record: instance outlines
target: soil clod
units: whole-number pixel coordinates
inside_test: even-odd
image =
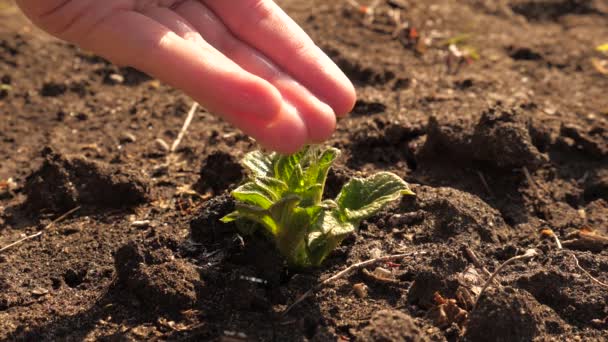
[[[417,342],[428,341],[428,339],[417,325],[412,317],[402,312],[395,310],[383,310],[374,314],[369,322],[369,325],[362,330],[357,336],[356,341],[398,341]]]
[[[55,213],[63,213],[77,206],[88,206],[98,208],[128,208],[148,201],[148,186],[138,175],[120,170],[113,166],[87,160],[80,157],[66,157],[47,148],[43,152],[44,161],[41,167],[27,178],[23,191],[28,196],[24,206],[32,212],[47,211]]]

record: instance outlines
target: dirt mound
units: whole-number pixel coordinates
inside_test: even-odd
[[[197,296],[204,284],[193,265],[182,259],[177,259],[171,250],[166,248],[152,249],[146,246],[132,242],[118,249],[115,256],[115,264],[119,283],[129,289],[146,307],[171,312],[176,312],[194,306],[197,300]]]
[[[197,217],[192,220],[190,224],[191,237],[194,241],[201,242],[207,242],[219,239],[224,234],[227,232],[237,232],[234,223],[224,223],[220,221],[221,218],[235,210],[235,202],[229,194],[225,194],[220,196],[217,196],[204,203]]]
[[[244,175],[244,170],[243,168],[235,157],[229,153],[219,150],[212,153],[204,160],[200,170],[200,180],[192,187],[201,193],[203,193],[210,189],[216,194],[220,194],[224,191],[238,184],[242,179]]]
[[[549,255],[551,259],[551,265],[530,270],[516,280],[516,284],[530,293],[541,303],[550,307],[569,323],[580,327],[591,326],[594,319],[604,319],[597,314],[608,310],[608,293],[593,291],[598,285],[593,283],[588,277],[584,275],[576,268],[574,259],[567,253],[554,252]],[[597,263],[600,270],[608,270],[608,263],[598,256],[588,253],[577,253],[579,261],[584,267]]]
[[[517,0],[509,2],[513,12],[520,14],[530,21],[551,21],[558,20],[561,16],[576,14],[593,14],[602,15],[608,13],[608,7],[602,1],[596,0]]]
[[[548,161],[547,157],[541,153],[533,143],[530,127],[530,121],[519,109],[513,108],[507,109],[499,106],[490,108],[482,113],[481,118],[474,126],[470,120],[458,119],[445,122],[435,117],[430,118],[427,130],[427,139],[422,158],[439,157],[452,159],[464,164],[476,161],[485,162],[492,166],[499,168],[507,168],[526,167],[533,170],[539,167]]]
[[[418,327],[411,316],[396,310],[383,310],[374,314],[370,320],[369,325],[362,330],[357,336],[356,341],[396,341],[421,342],[429,340]]]
[[[413,227],[416,232],[415,239],[419,242],[435,241],[457,236],[466,236],[477,241],[492,242],[505,241],[509,230],[500,213],[475,195],[458,190],[444,187],[436,188],[425,186],[418,186],[413,189],[416,193],[416,200],[404,202],[403,209],[405,213],[418,213],[418,216],[425,219],[420,222],[412,222]]]
[[[509,287],[500,290],[490,289],[480,298],[474,311],[470,314],[464,339],[466,341],[531,341],[542,333],[545,329],[545,325],[550,325],[560,322],[554,315],[547,315],[545,308],[541,305],[527,292]],[[552,316],[550,320],[545,316]]]
[[[88,206],[98,208],[127,208],[149,201],[148,187],[142,178],[137,175],[123,171],[109,165],[87,160],[80,157],[69,157],[59,154],[46,147],[42,153],[44,160],[40,168],[27,177],[23,191],[27,197],[24,207],[34,213],[45,211],[61,214],[77,206]]]

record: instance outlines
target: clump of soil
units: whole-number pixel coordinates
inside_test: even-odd
[[[197,300],[197,296],[204,284],[193,265],[182,259],[176,258],[173,252],[168,248],[152,249],[148,246],[139,244],[135,242],[131,242],[117,250],[115,257],[115,265],[119,283],[131,291],[143,304],[149,308],[172,312],[178,312],[195,304]]]
[[[216,194],[220,194],[224,191],[236,185],[244,177],[244,170],[236,158],[232,155],[224,151],[218,150],[209,155],[203,162],[200,171],[200,180],[192,187],[196,190],[202,193],[210,189]]]
[[[197,217],[192,220],[190,224],[190,229],[192,240],[199,242],[208,242],[217,240],[224,234],[228,232],[236,232],[236,227],[234,223],[224,223],[220,221],[221,218],[235,210],[235,203],[231,195],[226,193],[220,196],[217,196],[204,203]]]
[[[77,206],[88,206],[96,208],[127,208],[147,202],[149,198],[148,184],[139,176],[109,165],[87,160],[81,157],[70,157],[59,154],[49,148],[45,148],[42,153],[44,160],[40,168],[27,177],[23,191],[27,198],[24,204],[25,208],[33,212],[47,211],[61,214]]]
[[[591,326],[594,319],[601,319],[597,313],[608,311],[608,294],[593,291],[598,285],[593,283],[589,278],[581,273],[575,266],[575,261],[569,253],[557,253],[551,253],[551,264],[531,269],[516,279],[516,285],[530,293],[541,303],[550,307],[562,317],[565,317],[570,324],[578,326]],[[608,263],[601,261],[600,257],[591,253],[576,253],[580,264],[587,268],[593,264],[599,264],[599,269],[608,270]]]
[[[458,236],[466,236],[474,241],[495,242],[507,240],[509,229],[498,211],[474,195],[447,187],[435,188],[424,186],[414,187],[416,194],[415,200],[405,200],[403,207],[404,212],[417,213],[417,217],[423,217],[422,222],[410,222],[416,231],[416,241],[423,242]]]
[[[418,342],[429,341],[417,325],[412,317],[400,311],[394,310],[382,310],[375,313],[369,321],[369,325],[357,334],[357,341],[397,341]]]
[[[509,287],[500,290],[490,289],[479,300],[475,309],[469,316],[464,339],[468,341],[531,341],[545,330],[543,325],[551,323],[545,316],[545,308],[541,305],[527,292]]]
[[[533,141],[530,129],[530,123],[520,110],[514,108],[506,109],[500,106],[490,108],[482,113],[481,118],[474,126],[470,120],[457,118],[446,122],[435,117],[431,117],[427,129],[428,133],[426,144],[423,149],[422,158],[440,157],[452,159],[464,164],[479,161],[487,163],[497,168],[512,168],[525,166],[530,169],[536,169],[548,161],[547,157],[539,152]]]
[[[590,173],[585,183],[584,193],[585,199],[591,201],[595,199],[608,198],[608,168],[602,168],[594,171]]]
[[[605,144],[608,139],[608,124],[599,122],[598,121],[597,126],[593,126],[588,129],[576,124],[561,124],[560,133],[561,143],[574,151],[579,151],[593,158],[604,158],[608,156],[608,146]]]
[[[474,131],[471,142],[473,147],[473,157],[479,160],[491,162],[500,168],[511,167],[521,167],[525,166],[531,169],[536,169],[544,163],[548,161],[547,157],[541,154],[533,144],[531,135],[529,129],[530,124],[528,119],[523,116],[523,114],[514,109],[508,110],[498,107],[494,107],[484,112]]]

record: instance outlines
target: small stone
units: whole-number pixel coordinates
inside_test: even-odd
[[[582,220],[586,221],[587,217],[586,210],[583,208],[577,211],[579,216]]]
[[[151,225],[151,221],[147,220],[136,220],[138,221],[133,221],[131,224],[132,227],[137,228],[146,228],[150,226]]]
[[[110,74],[108,77],[109,80],[116,84],[120,84],[124,83],[124,76],[123,76],[119,74],[113,73],[115,74]]]
[[[393,275],[391,271],[381,267],[377,267],[373,272],[373,275],[379,278],[388,279],[392,279],[393,277]]]
[[[593,319],[591,322],[592,326],[593,326],[598,329],[601,329],[608,326],[606,323],[606,321],[601,319]]]
[[[31,291],[32,295],[36,296],[37,297],[41,297],[46,295],[50,292],[49,291],[43,288],[37,288]]]
[[[133,143],[136,142],[137,139],[136,139],[135,135],[129,132],[126,132],[121,135],[120,140],[119,140],[121,144],[129,143]]]
[[[392,227],[399,227],[407,225],[411,225],[424,220],[424,213],[419,211],[418,212],[414,212],[399,214],[395,214],[391,216],[388,220],[388,225]]]
[[[358,298],[366,298],[368,295],[368,288],[366,284],[362,283],[358,283],[354,285],[353,284],[353,289]]]

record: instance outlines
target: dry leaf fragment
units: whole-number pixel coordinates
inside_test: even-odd
[[[468,312],[465,310],[459,307],[455,299],[447,299],[442,297],[437,291],[434,296],[434,299],[437,305],[427,313],[427,317],[431,319],[438,328],[446,328],[455,323],[460,327],[464,327],[468,317]]]
[[[392,272],[388,270],[381,267],[377,267],[373,272],[368,271],[367,269],[363,269],[362,272],[366,277],[377,282],[384,283],[394,283],[398,281],[393,277]]]
[[[604,60],[596,58],[591,58],[591,63],[596,70],[600,73],[604,75],[608,75],[608,60]]]
[[[590,251],[595,252],[599,252],[608,247],[608,237],[607,237],[592,229],[588,227],[583,227],[578,231],[574,233],[567,236],[568,240],[562,242],[562,245],[567,248],[573,249]]]

